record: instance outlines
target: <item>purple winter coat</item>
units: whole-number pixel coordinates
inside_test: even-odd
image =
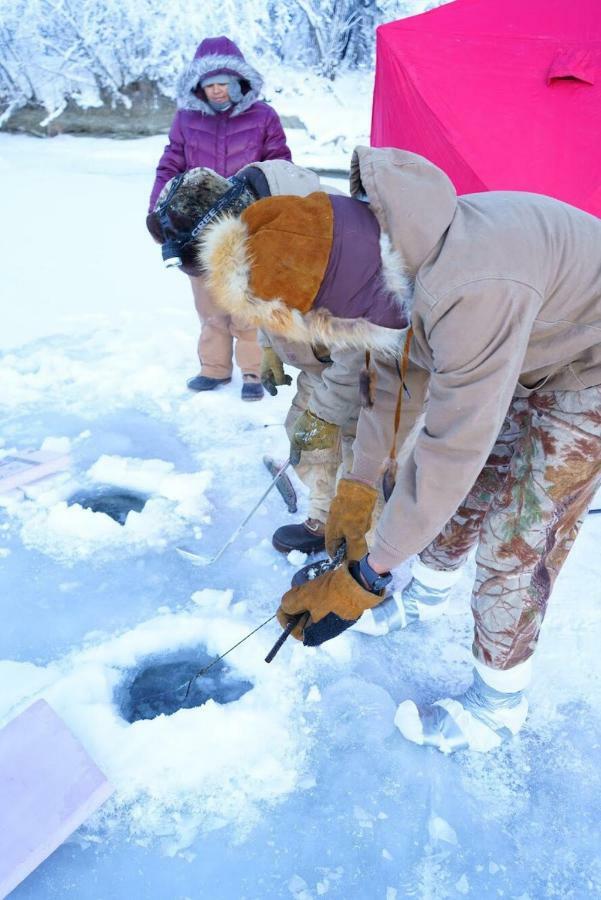
[[[153,210],[157,198],[166,182],[177,174],[199,166],[210,167],[227,178],[249,163],[274,159],[292,159],[278,114],[267,103],[257,100],[264,81],[257,71],[247,63],[238,47],[225,36],[203,40],[197,49],[193,60],[179,80],[177,95],[178,109],[169,133],[169,140],[159,162],[149,204],[149,211]],[[203,79],[218,72],[233,75],[240,81],[242,99],[223,113],[213,111],[199,83]]]

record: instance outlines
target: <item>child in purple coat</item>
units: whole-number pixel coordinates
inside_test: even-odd
[[[149,211],[153,210],[164,186],[174,176],[196,167],[209,167],[226,178],[250,163],[273,159],[292,159],[278,114],[266,103],[258,99],[263,82],[258,72],[247,63],[238,47],[225,36],[203,39],[178,84],[177,109],[169,134],[169,141],[160,159],[150,199]],[[235,360],[243,373],[242,398],[248,400],[262,399],[263,391],[260,380],[260,353],[255,330],[215,309],[203,278],[191,276],[193,294],[201,325],[198,353],[201,367],[200,374],[188,381],[188,388],[197,391],[211,390],[231,380],[233,340],[236,337]]]

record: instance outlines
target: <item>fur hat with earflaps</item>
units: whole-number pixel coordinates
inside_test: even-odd
[[[192,234],[204,217],[210,218],[208,224],[224,215],[238,216],[256,197],[244,182],[224,178],[209,168],[197,167],[173,178],[165,184],[152,212],[146,218],[147,228],[155,240],[164,246],[170,241],[177,249],[181,263],[180,267],[187,275],[201,275],[202,271],[197,258],[197,235]],[[226,195],[231,192],[229,201]],[[216,213],[211,219],[211,212]]]

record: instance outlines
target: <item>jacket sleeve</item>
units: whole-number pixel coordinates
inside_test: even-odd
[[[352,477],[372,485],[376,484],[392,445],[396,407],[402,386],[399,371],[395,361],[374,357],[372,361],[376,377],[376,395],[373,407],[361,409],[353,451]],[[397,450],[402,452],[408,438],[415,433],[416,423],[422,418],[430,373],[410,363],[406,375],[397,442]]]
[[[169,134],[169,142],[165,147],[157,167],[155,179],[149,202],[149,212],[153,211],[157,199],[163,187],[172,177],[185,171],[186,165],[184,150],[184,140],[180,122],[180,115],[178,111],[175,116]]]
[[[336,350],[332,348],[329,353],[333,363],[323,368],[321,380],[314,390],[310,402],[310,410],[321,418],[336,425],[342,426],[351,419],[356,419],[360,410],[359,374],[365,358],[364,352],[355,350]]]
[[[286,143],[286,137],[278,115],[274,110],[270,108],[265,128],[261,161],[277,159],[283,159],[291,161],[291,152]]]
[[[399,465],[395,488],[378,523],[371,554],[376,564],[391,568],[428,546],[456,511],[475,482],[495,443],[515,391],[527,348],[533,320],[540,305],[539,295],[529,287],[516,283],[495,281],[489,280],[464,287],[460,295],[439,303],[431,322],[424,320],[424,328],[434,359],[424,423],[417,436],[412,451]],[[489,291],[496,296],[496,302],[483,305],[482,294]]]

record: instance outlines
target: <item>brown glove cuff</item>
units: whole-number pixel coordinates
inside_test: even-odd
[[[348,478],[341,478],[339,482],[335,499],[345,506],[350,505],[354,511],[367,518],[371,519],[377,501],[378,493],[377,489],[363,482]]]
[[[261,368],[261,379],[273,376],[275,385],[280,386],[287,383],[286,376],[282,361],[276,352],[270,347],[266,347],[262,349]]]
[[[346,541],[346,558],[357,560],[367,552],[367,545],[365,537],[371,526],[371,521],[379,492],[374,488],[361,482],[345,478],[340,480],[326,523],[325,540],[328,553],[333,557],[342,539]]]

